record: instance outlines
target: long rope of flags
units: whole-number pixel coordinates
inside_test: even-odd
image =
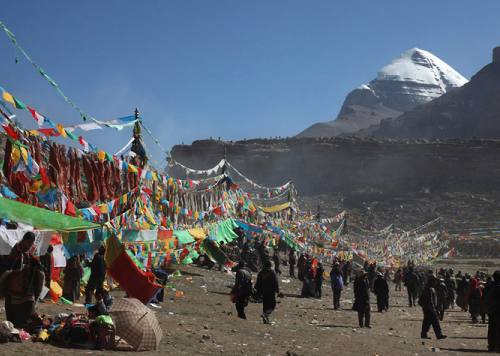
[[[98,125],[102,125],[119,130],[121,130],[125,127],[133,125],[133,124],[130,120],[125,123],[119,121],[114,123],[114,120],[106,122],[98,120],[88,114],[80,107],[67,95],[63,91],[58,83],[51,77],[47,73],[40,65],[36,63],[23,47],[19,43],[14,33],[6,27],[6,25],[0,20],[0,27],[11,41],[14,46],[35,69],[56,91],[63,99],[68,104],[75,110],[77,111],[81,118],[85,121],[89,119]],[[163,147],[158,139],[154,137],[154,136],[150,129],[139,119],[141,125],[155,142],[167,156],[171,153]],[[92,123],[87,123],[87,126],[79,127],[83,129],[83,127],[90,128],[98,126],[92,126]]]

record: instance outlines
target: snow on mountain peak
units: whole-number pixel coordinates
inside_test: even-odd
[[[383,67],[378,73],[377,80],[402,81],[431,85],[441,88],[443,93],[454,87],[459,87],[467,83],[467,79],[465,78],[442,60],[430,52],[417,48],[412,48],[403,53],[389,64]]]

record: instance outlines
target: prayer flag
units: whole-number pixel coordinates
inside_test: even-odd
[[[34,109],[30,107],[27,107],[27,108],[30,112],[34,119],[40,127],[42,126],[45,120],[44,116],[40,114]]]

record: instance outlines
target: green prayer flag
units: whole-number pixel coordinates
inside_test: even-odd
[[[99,228],[100,225],[81,219],[54,212],[49,210],[22,203],[5,198],[0,197],[0,218],[22,223],[27,224],[39,229],[45,229],[57,231],[64,231],[68,232],[89,230]]]
[[[191,236],[187,230],[174,230],[174,236],[178,238],[179,244],[183,245],[186,244],[191,243],[195,241],[192,236]]]
[[[13,98],[15,103],[15,107],[18,109],[26,109],[26,105],[22,102],[16,98],[14,96]]]

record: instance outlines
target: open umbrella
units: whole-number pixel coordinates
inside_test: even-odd
[[[157,350],[162,336],[162,331],[154,312],[147,307],[138,300],[134,298],[122,298],[114,301],[110,313],[113,319],[115,326],[115,333],[133,347],[136,351]]]

